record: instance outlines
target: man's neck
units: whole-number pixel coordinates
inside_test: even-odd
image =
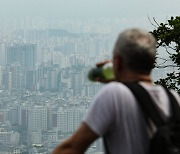
[[[120,75],[119,81],[123,82],[127,82],[140,81],[144,82],[148,84],[153,84],[151,77],[149,74],[145,74],[135,73],[129,72],[127,73],[126,73],[121,76]]]

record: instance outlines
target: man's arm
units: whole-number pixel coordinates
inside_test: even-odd
[[[93,141],[95,141],[99,136],[94,132],[84,123],[81,124],[81,125],[74,134],[70,137],[57,147],[56,148],[53,152],[53,154],[83,154]]]

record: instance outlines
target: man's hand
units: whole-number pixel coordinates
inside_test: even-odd
[[[96,64],[97,67],[101,67],[105,64],[113,61],[111,60],[104,60],[106,61],[102,61],[97,63]]]
[[[107,63],[112,62],[112,60],[107,60],[100,62],[96,63],[96,67],[101,67]],[[110,82],[115,80],[110,80],[99,78],[94,79],[98,82],[105,83],[109,83]]]
[[[55,149],[52,154],[83,154],[92,142],[98,138],[99,136],[95,133],[84,123],[82,123],[78,130],[70,137],[61,144],[55,148]]]

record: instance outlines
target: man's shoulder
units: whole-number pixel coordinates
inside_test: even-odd
[[[103,87],[103,90],[115,90],[121,88],[126,88],[126,87],[123,83],[115,81],[114,81],[112,82],[111,82],[107,84]]]
[[[122,83],[120,82],[112,81],[114,82],[111,82],[107,84],[103,87],[99,93],[98,97],[100,94],[102,98],[102,96],[107,97],[114,95],[112,96],[116,95],[127,94],[128,92],[128,95],[130,91],[129,88]]]

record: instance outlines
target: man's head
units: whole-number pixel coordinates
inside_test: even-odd
[[[156,52],[156,42],[154,38],[150,33],[143,30],[137,29],[130,29],[120,33],[120,34],[115,45],[113,54],[114,58],[114,59],[118,57],[121,59],[121,64],[123,64],[123,67],[129,71],[140,74],[144,74],[149,75],[154,65]],[[115,71],[118,71],[116,68],[115,69]],[[121,66],[118,67],[121,68]]]

